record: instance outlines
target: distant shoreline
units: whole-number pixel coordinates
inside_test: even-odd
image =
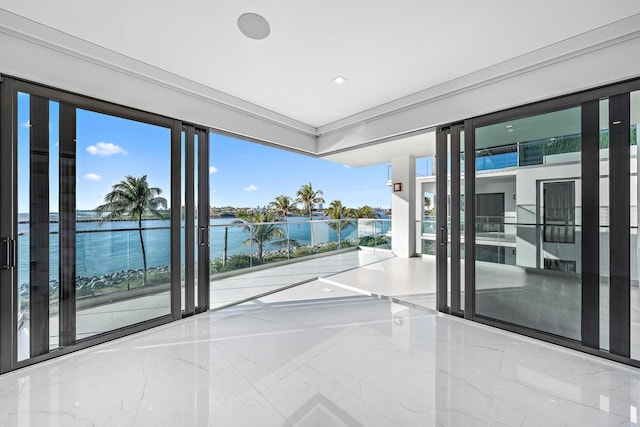
[[[88,218],[76,217],[76,222],[99,222],[102,221],[98,218]],[[130,218],[121,218],[117,219],[112,219],[106,222],[128,222],[135,221]],[[163,219],[152,217],[148,218],[143,218],[143,221],[147,221],[151,220],[162,221],[168,220],[171,218],[165,218]],[[26,219],[17,220],[19,224],[28,224],[31,222]],[[58,223],[60,222],[59,218],[50,218],[49,223]]]

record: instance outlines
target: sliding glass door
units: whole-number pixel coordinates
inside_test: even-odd
[[[5,78],[1,88],[0,158],[2,186],[0,190],[0,230],[2,238],[2,274],[0,278],[0,373],[27,364],[169,321],[181,317],[180,268],[180,234],[180,122],[11,79]],[[193,184],[190,208],[191,228],[187,232],[202,259],[206,260],[208,226],[198,221]],[[208,308],[207,291],[187,282],[186,313],[193,313],[200,307]],[[192,127],[187,129],[192,157],[198,144],[206,151],[197,167],[208,169],[206,131]],[[206,187],[200,197],[205,207],[208,203]],[[192,257],[190,270],[197,271],[197,260]],[[193,299],[196,289],[202,290],[197,300]],[[197,179],[192,166],[191,184]]]
[[[438,291],[438,309],[482,322],[635,365],[640,365],[640,318],[637,314],[639,287],[638,199],[637,129],[640,123],[640,82],[633,81],[464,121],[465,134],[459,125],[440,128],[437,135]]]
[[[582,240],[581,219],[582,172],[581,165],[581,111],[580,106],[547,113],[475,127],[475,154],[476,158],[475,185],[476,208],[475,227],[475,315],[496,319],[577,340],[581,338],[581,244]]]

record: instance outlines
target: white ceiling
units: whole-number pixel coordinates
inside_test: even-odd
[[[379,143],[366,145],[355,150],[346,150],[324,156],[321,158],[334,162],[344,164],[355,167],[361,167],[390,162],[393,157],[405,155],[410,155],[417,158],[435,155],[435,130],[431,130],[417,134]]]
[[[572,37],[640,12],[640,0],[547,0],[527,1],[499,0],[407,0],[394,2],[386,0],[324,0],[317,2],[293,0],[234,1],[196,0],[173,1],[163,0],[115,0],[100,2],[81,0],[32,1],[0,0],[0,8],[273,111],[316,128]],[[242,35],[236,26],[237,18],[248,11],[263,15],[271,23],[271,34],[266,40],[251,40]],[[330,81],[339,74],[349,80],[338,87]],[[385,145],[374,145],[372,150],[382,151]]]

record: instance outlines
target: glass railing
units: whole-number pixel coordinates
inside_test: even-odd
[[[161,221],[145,221],[144,228],[131,227],[131,223],[120,222],[106,223],[101,226],[95,221],[78,221],[76,236],[76,298],[79,309],[110,302],[168,291],[170,282],[170,227]],[[210,262],[212,275],[361,246],[384,249],[390,249],[391,239],[391,219],[303,220],[296,219],[285,222],[251,223],[230,222],[218,225],[213,218],[210,230],[211,235]],[[18,233],[18,301],[20,312],[28,312],[30,272],[29,251],[29,231],[23,231]],[[58,226],[52,222],[50,234],[50,274],[49,289],[51,305],[56,311],[59,289]],[[142,248],[140,238],[141,233],[144,244],[147,269],[145,274]],[[180,253],[184,269],[184,243]]]
[[[359,246],[382,248],[390,248],[391,238],[389,233],[391,221],[387,219],[300,220],[294,220],[260,223],[245,223],[238,221],[211,225],[211,273],[214,274],[249,268],[257,266]]]
[[[414,161],[416,161],[416,178],[434,176],[435,172],[434,164],[432,155],[427,157],[418,158]],[[387,181],[391,182],[392,178],[392,165],[388,163],[387,168]]]
[[[436,232],[436,224],[435,215],[426,215],[420,223],[421,231],[422,234],[435,234]]]
[[[391,249],[391,242],[392,238],[391,231],[391,219],[358,219],[358,232],[359,246],[386,249]]]
[[[535,266],[547,259],[547,269],[561,270],[572,263],[561,263],[553,260],[561,256],[568,257],[569,261],[579,260],[579,251],[572,246],[579,248],[581,226],[574,224],[542,224],[519,222],[515,222],[515,218],[504,216],[476,216],[475,231],[475,237],[477,260],[516,265],[516,255],[518,251],[526,251],[528,255],[518,258],[523,260],[527,267]],[[435,255],[435,242],[437,237],[434,219],[430,218],[420,221],[422,233],[418,242],[423,254]],[[461,224],[462,241],[464,244],[464,224]],[[528,259],[534,257],[532,266]],[[541,254],[536,254],[537,249]],[[533,255],[529,254],[533,250]]]
[[[86,299],[134,290],[145,287],[145,293],[168,290],[170,279],[170,227],[161,225],[158,220],[158,226],[140,229],[136,228],[85,229],[96,226],[97,222],[79,222],[76,234],[76,298],[79,302]],[[29,258],[29,231],[18,233],[18,279],[19,305],[21,309],[27,309],[29,300],[30,263]],[[56,306],[59,290],[59,264],[58,251],[59,233],[56,226],[52,225],[50,235],[49,278],[49,291],[51,304]],[[141,233],[144,242],[147,267],[145,275],[140,238]]]

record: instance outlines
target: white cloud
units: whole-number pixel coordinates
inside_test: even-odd
[[[21,127],[29,128],[31,126],[30,121],[31,120],[29,120],[25,121],[26,122],[20,124]]]
[[[348,169],[352,167],[349,165],[343,164],[342,167],[346,169]]]
[[[245,191],[250,192],[257,191],[258,189],[259,188],[252,184],[247,187],[244,188]]]
[[[99,142],[94,145],[91,145],[86,148],[87,152],[93,155],[104,156],[110,156],[115,154],[119,154],[128,155],[127,151],[120,146],[112,143],[104,142]]]
[[[85,175],[84,175],[83,179],[90,181],[98,181],[102,179],[102,176],[93,173],[89,173]]]
[[[218,172],[218,170],[215,166],[211,166],[209,169],[209,173],[212,174],[214,174]]]

